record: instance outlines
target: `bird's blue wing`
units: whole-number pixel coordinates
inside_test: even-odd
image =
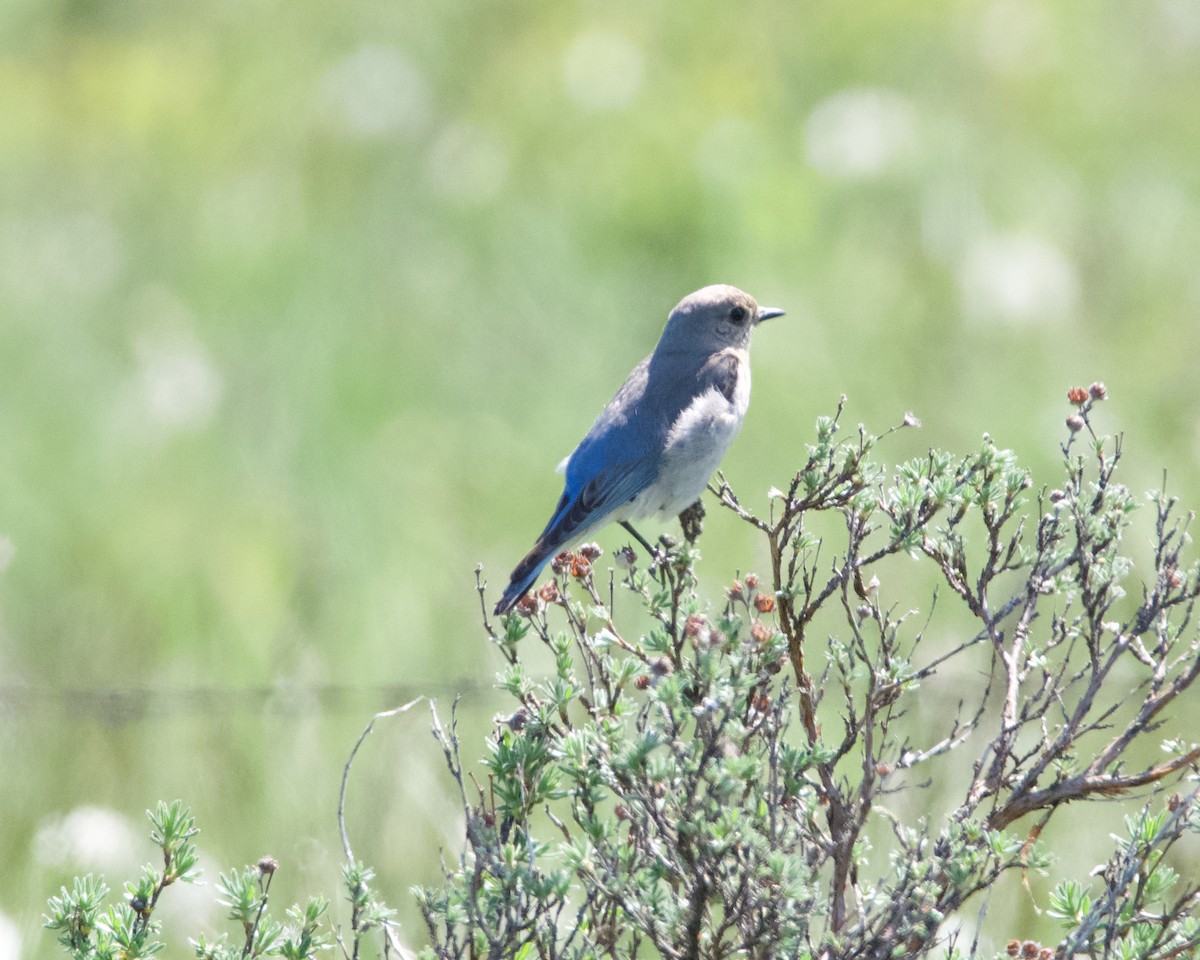
[[[567,487],[555,511],[540,539],[551,540],[562,546],[578,533],[596,525],[612,512],[634,498],[651,484],[657,476],[658,457],[643,456],[637,460],[610,464],[595,473],[572,490],[574,458],[568,469]]]
[[[529,589],[548,560],[578,536],[604,522],[615,510],[629,502],[657,479],[665,435],[676,412],[668,405],[646,403],[652,356],[639,363],[565,463],[565,489],[548,524],[526,557],[518,564],[495,610],[500,613],[509,609]]]
[[[567,486],[550,521],[530,551],[513,572],[509,583],[495,609],[499,613],[508,610],[532,585],[547,562],[578,535],[602,522],[609,514],[635,497],[655,480],[658,468],[658,458],[646,456],[634,461],[611,464],[572,490],[572,478],[578,476],[572,468],[576,460],[574,454],[568,469]]]

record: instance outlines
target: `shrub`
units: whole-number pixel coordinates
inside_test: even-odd
[[[694,544],[669,545],[648,573],[626,552],[621,584],[598,576],[594,546],[558,558],[555,576],[501,621],[484,625],[509,665],[500,679],[515,705],[489,738],[483,785],[464,769],[454,728],[434,723],[466,815],[466,846],[443,886],[418,891],[435,956],[449,957],[897,957],[980,949],[954,941],[952,918],[1007,871],[1046,871],[1053,860],[1038,838],[1067,803],[1132,794],[1138,807],[1110,860],[1090,879],[1066,879],[1051,895],[1049,909],[1065,926],[1059,954],[1167,958],[1195,947],[1197,882],[1181,881],[1162,856],[1196,825],[1196,788],[1168,796],[1142,788],[1188,780],[1200,747],[1167,739],[1167,759],[1154,765],[1133,759],[1200,671],[1191,614],[1199,588],[1196,568],[1180,566],[1186,526],[1170,498],[1154,493],[1153,569],[1129,603],[1123,590],[1132,562],[1120,550],[1136,501],[1116,479],[1122,444],[1094,434],[1090,417],[1105,388],[1073,389],[1061,487],[1034,493],[1030,474],[986,436],[978,451],[962,457],[934,451],[887,474],[872,458],[879,439],[864,432],[839,440],[839,415],[820,420],[806,462],[760,517],[744,507],[724,481],[712,488],[720,503],[756,529],[767,544],[769,572],[732,581],[721,603],[706,604],[697,591]],[[892,559],[904,555],[933,565],[944,587],[919,616]],[[970,677],[931,728],[902,722],[940,674]],[[961,799],[941,815],[918,815],[921,792],[968,770]],[[934,601],[948,595],[958,609],[947,642],[926,639]],[[550,651],[554,670],[540,677],[525,666],[530,642]],[[1014,939],[1008,952],[1052,955],[1052,949]],[[614,613],[626,594],[637,600],[627,617]]]
[[[712,488],[717,500],[761,535],[768,572],[733,579],[718,603],[706,602],[696,584],[696,543],[664,541],[651,559],[623,549],[606,579],[594,544],[555,559],[552,577],[498,622],[481,606],[484,629],[507,663],[499,682],[513,703],[488,737],[481,777],[465,766],[454,720],[433,712],[433,725],[465,816],[464,847],[444,870],[444,882],[415,891],[430,938],[422,956],[441,958],[850,958],[998,954],[981,940],[963,909],[1008,871],[1052,873],[1056,862],[1041,839],[1068,804],[1125,797],[1129,816],[1108,860],[1084,877],[1057,875],[1044,909],[1063,929],[1057,945],[1012,938],[1008,956],[1170,958],[1197,954],[1199,882],[1172,869],[1166,855],[1197,828],[1196,745],[1166,734],[1167,715],[1200,673],[1200,642],[1190,620],[1200,588],[1197,565],[1183,565],[1187,523],[1172,498],[1153,492],[1150,565],[1136,590],[1126,595],[1134,565],[1124,547],[1136,500],[1117,479],[1122,443],[1094,433],[1091,413],[1106,391],[1096,384],[1071,390],[1061,485],[1036,491],[1028,472],[988,438],[966,457],[934,451],[887,472],[872,458],[880,439],[862,430],[840,439],[841,411],[820,421],[805,463],[757,516],[722,482]],[[194,944],[199,960],[280,955],[297,960],[334,945],[356,960],[366,932],[381,929],[383,953],[406,952],[347,842],[350,936],[326,929],[324,899],[292,910],[288,927],[266,914],[271,863],[222,877],[219,890],[241,932],[236,943]],[[165,864],[126,888],[126,905],[104,909],[104,882],[85,877],[51,901],[48,923],[75,958],[142,957],[155,952],[153,909],[165,886],[192,878],[194,823],[176,803],[151,815]],[[926,602],[913,602],[913,564],[930,566],[940,586]]]

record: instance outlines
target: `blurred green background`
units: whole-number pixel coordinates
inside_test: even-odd
[[[339,854],[333,810],[341,765],[370,714],[423,692],[461,703],[467,757],[503,699],[489,687],[496,664],[480,631],[473,568],[483,562],[491,601],[561,491],[553,472],[632,365],[652,348],[670,306],[694,287],[728,281],[789,312],[756,334],[754,404],[725,472],[752,508],[798,464],[815,418],[848,394],[847,423],[885,429],[911,410],[925,422],[884,448],[893,461],[937,445],[965,452],[986,431],[1053,483],[1069,385],[1104,379],[1114,399],[1099,411],[1102,428],[1127,432],[1125,481],[1138,490],[1162,480],[1189,505],[1200,505],[1197,363],[1200,358],[1200,7],[1192,0],[1021,0],[768,3],[476,2],[330,4],[311,0],[6,0],[0,10],[0,957],[56,955],[39,926],[45,897],[75,870],[101,870],[114,882],[152,854],[140,812],[160,798],[183,797],[200,819],[207,874],[275,854],[279,900],[334,889]],[[376,731],[351,778],[351,834],[416,943],[423,939],[406,888],[437,877],[437,849],[458,850],[452,798],[423,706]],[[702,574],[713,584],[763,559],[748,529],[710,509]],[[209,885],[191,900],[171,890],[187,932],[219,919]]]

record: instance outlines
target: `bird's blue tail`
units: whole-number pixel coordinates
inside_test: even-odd
[[[533,548],[512,572],[509,583],[494,610],[497,615],[505,613],[529,590],[546,564],[555,552],[556,548],[553,544],[547,544],[544,538],[540,538]]]

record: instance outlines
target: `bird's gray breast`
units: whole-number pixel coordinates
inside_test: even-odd
[[[749,365],[744,351],[727,350],[713,356],[700,369],[691,388],[691,395],[669,427],[666,435],[658,479],[642,509],[647,513],[658,512],[665,516],[675,516],[699,497],[740,429],[749,402],[750,386]]]

